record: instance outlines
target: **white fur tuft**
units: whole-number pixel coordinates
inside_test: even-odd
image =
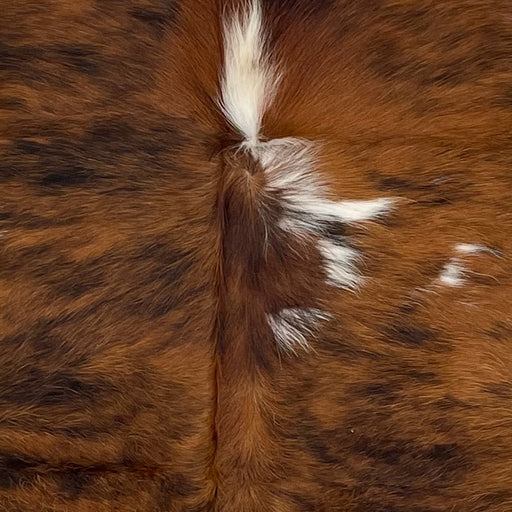
[[[271,315],[267,314],[267,320],[271,328],[278,345],[288,351],[295,352],[296,347],[307,349],[309,348],[307,337],[314,335],[320,322],[328,320],[332,315],[314,308],[288,308],[280,311],[276,314]]]
[[[360,256],[359,252],[352,248],[340,245],[328,240],[320,239],[318,242],[318,247],[324,259],[324,265],[329,284],[336,287],[348,289],[356,289],[362,282],[362,278],[359,274],[355,265],[355,262]]]
[[[226,22],[224,26],[224,70],[221,82],[221,96],[220,105],[227,119],[245,138],[245,144],[251,148],[257,145],[261,126],[262,116],[272,99],[279,79],[278,75],[270,64],[268,57],[265,53],[265,40],[263,28],[262,12],[259,0],[250,0],[243,10]]]
[[[464,243],[460,243],[455,245],[455,251],[462,255],[469,255],[484,252],[490,251],[490,249],[483,245],[479,244]]]
[[[453,257],[449,262],[445,264],[441,272],[439,277],[439,281],[446,286],[455,287],[461,286],[464,282],[464,268],[459,260]]]

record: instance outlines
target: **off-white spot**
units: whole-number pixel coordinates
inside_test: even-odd
[[[456,252],[462,255],[467,255],[490,251],[490,249],[485,246],[480,244],[461,243],[455,245]]]
[[[288,308],[280,311],[276,314],[267,314],[267,320],[278,345],[288,351],[295,352],[297,348],[308,349],[308,338],[315,334],[318,328],[320,322],[328,320],[332,315],[314,308]]]
[[[464,263],[464,258],[473,255],[484,252],[492,252],[492,250],[485,246],[480,244],[462,243],[454,245],[455,252],[458,256],[451,258],[444,266],[439,276],[439,282],[447,286],[456,287],[463,285],[465,281],[464,277],[467,272]]]
[[[442,271],[438,279],[445,285],[454,287],[462,285],[464,281],[464,268],[456,259],[452,259],[451,261],[444,266]]]
[[[324,259],[325,270],[330,284],[339,288],[354,289],[362,283],[362,278],[357,271],[355,262],[360,255],[358,251],[348,247],[338,245],[328,240],[319,239],[318,244],[319,249]]]

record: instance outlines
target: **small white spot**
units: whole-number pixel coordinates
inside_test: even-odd
[[[318,247],[324,259],[325,270],[328,278],[328,283],[336,287],[348,289],[354,289],[362,283],[362,278],[359,274],[355,265],[355,262],[360,255],[357,250],[344,246],[338,245],[328,240],[320,239],[318,242]]]
[[[309,349],[308,337],[312,336],[317,332],[318,324],[331,318],[330,314],[314,308],[286,308],[273,315],[267,314],[267,320],[272,330],[275,339],[278,346],[287,350],[296,353],[296,348]]]
[[[392,209],[394,201],[390,198],[379,198],[371,200],[347,200],[336,202],[325,200],[322,202],[318,201],[309,208],[310,213],[321,219],[328,221],[337,221],[347,223],[359,222],[377,219]]]
[[[444,266],[439,276],[439,281],[446,286],[455,287],[461,286],[465,281],[464,276],[466,272],[463,261],[464,257],[473,255],[484,252],[494,252],[486,246],[480,244],[462,243],[454,245],[454,250],[460,256],[456,257],[452,257]]]
[[[464,281],[464,270],[463,266],[459,263],[457,259],[452,258],[449,263],[445,264],[441,273],[439,279],[442,283],[448,286],[455,287],[462,285]]]
[[[455,245],[455,251],[462,255],[467,255],[490,251],[490,249],[480,244],[461,243]]]

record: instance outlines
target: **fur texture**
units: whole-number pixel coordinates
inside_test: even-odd
[[[233,181],[240,183],[227,193],[246,198],[237,207],[246,209],[246,214],[233,212],[233,222],[235,216],[246,220],[246,236],[250,236],[252,256],[263,253],[265,260],[270,245],[281,246],[283,251],[290,251],[294,242],[287,239],[288,234],[304,243],[314,243],[323,260],[321,264],[327,284],[341,288],[354,289],[363,282],[355,266],[360,253],[347,245],[346,237],[338,236],[325,230],[328,224],[332,226],[376,219],[391,209],[392,201],[387,198],[365,201],[335,201],[330,198],[327,184],[315,167],[318,159],[315,143],[292,137],[267,140],[261,130],[262,118],[272,102],[278,83],[282,77],[276,65],[271,63],[266,49],[268,37],[262,16],[262,10],[259,0],[253,0],[248,4],[241,3],[241,12],[225,13],[223,45],[224,60],[220,106],[230,125],[238,130],[243,139],[234,152],[246,151],[250,157],[232,165]],[[306,334],[311,335],[313,326],[306,322],[307,315],[295,315],[295,319],[300,319],[299,325],[288,322],[290,309],[286,308],[276,316],[266,314],[279,349],[295,350],[296,345],[307,348]],[[263,262],[260,273],[270,266]],[[311,315],[311,322],[316,324],[317,316]],[[230,302],[229,291],[224,301]],[[263,225],[263,230],[257,228],[259,222]],[[263,297],[266,291],[260,290]],[[323,316],[331,316],[324,312]]]
[[[27,0],[3,3],[0,18],[0,512],[509,512],[512,508],[512,339],[511,20],[508,0],[356,0],[226,0]]]

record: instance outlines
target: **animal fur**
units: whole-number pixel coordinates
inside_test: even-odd
[[[0,512],[509,512],[512,508],[512,280],[512,145],[512,21],[508,2],[483,0],[410,1],[406,0],[28,0],[3,3],[0,16]]]

